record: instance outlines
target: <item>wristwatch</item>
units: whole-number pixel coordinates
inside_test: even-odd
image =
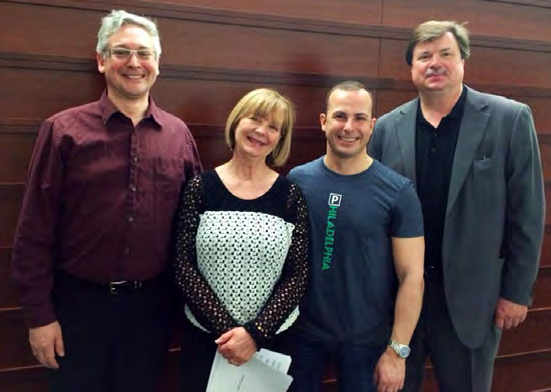
[[[396,353],[399,357],[403,358],[407,358],[409,355],[411,351],[410,347],[407,345],[401,344],[392,340],[388,340],[388,346],[390,346]]]

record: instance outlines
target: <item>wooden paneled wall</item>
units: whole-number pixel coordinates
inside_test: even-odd
[[[103,78],[97,72],[94,59],[95,38],[100,18],[111,9],[123,9],[157,18],[162,34],[164,51],[161,60],[161,74],[153,90],[157,103],[186,121],[195,135],[205,167],[211,168],[230,157],[222,136],[226,117],[237,100],[247,91],[260,86],[272,87],[289,96],[297,105],[298,121],[291,158],[284,170],[324,154],[325,142],[318,125],[318,114],[322,111],[326,91],[334,84],[345,79],[359,79],[375,90],[377,116],[416,96],[404,58],[404,51],[411,29],[421,22],[430,19],[450,19],[467,22],[472,35],[472,57],[466,64],[466,83],[477,89],[501,94],[529,104],[533,111],[539,136],[546,183],[551,188],[551,15],[551,3],[547,0],[284,0],[274,2],[247,0],[101,1],[97,0],[0,0],[0,165],[0,391],[25,392],[45,390],[45,373],[36,364],[28,348],[25,326],[9,273],[13,236],[24,187],[27,165],[40,122],[57,111],[97,99],[104,88]],[[533,306],[526,321],[520,328],[504,334],[495,372],[494,391],[521,392],[551,390],[551,231],[550,211]],[[164,391],[176,391],[178,347],[175,343],[166,372]],[[436,391],[433,373],[429,366],[425,391]],[[325,391],[336,391],[333,378],[328,371]]]

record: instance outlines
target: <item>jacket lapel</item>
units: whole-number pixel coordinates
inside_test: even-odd
[[[416,187],[415,140],[415,134],[416,118],[418,103],[418,97],[404,106],[399,112],[403,115],[397,120],[396,131],[402,161],[404,168],[404,175],[412,181]]]
[[[482,110],[488,105],[486,101],[481,94],[465,86],[467,93],[465,105],[454,156],[450,185],[447,204],[447,214],[451,211],[470,169],[479,145],[485,133],[489,115]]]

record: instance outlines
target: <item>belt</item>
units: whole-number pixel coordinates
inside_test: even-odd
[[[75,285],[92,288],[106,292],[113,295],[141,290],[156,284],[162,285],[167,275],[163,274],[154,278],[142,281],[116,281],[104,283],[94,282],[89,281],[65,272],[59,271],[56,276],[61,282],[65,282],[70,285]]]
[[[150,280],[146,281],[123,281],[109,282],[107,285],[110,294],[114,294],[115,295],[119,294],[123,292],[134,291],[140,290],[146,284],[152,281]]]

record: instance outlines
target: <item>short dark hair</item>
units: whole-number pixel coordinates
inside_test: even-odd
[[[410,66],[412,65],[413,57],[413,53],[416,45],[420,42],[427,42],[439,38],[447,32],[451,32],[454,36],[459,47],[461,58],[465,60],[470,57],[469,33],[465,26],[466,23],[460,24],[454,21],[427,21],[417,26],[414,30],[408,44],[405,55],[406,62]]]
[[[372,101],[373,101],[373,97],[371,93],[364,84],[361,83],[361,82],[349,80],[350,81],[345,81],[340,83],[336,85],[330,89],[326,96],[325,107],[325,111],[327,112],[329,104],[329,99],[333,92],[337,90],[346,91],[356,91],[363,90],[367,91]]]

